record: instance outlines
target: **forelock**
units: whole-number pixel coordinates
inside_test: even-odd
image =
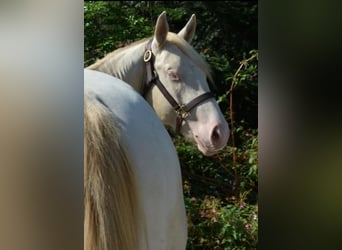
[[[169,32],[166,39],[167,41],[176,46],[186,55],[205,73],[208,79],[212,82],[213,82],[212,77],[211,70],[209,65],[195,49],[187,42],[181,37],[176,34],[172,32]]]

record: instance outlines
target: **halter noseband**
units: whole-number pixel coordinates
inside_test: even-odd
[[[154,84],[158,87],[161,92],[174,109],[177,115],[176,122],[176,133],[178,134],[182,125],[183,121],[190,115],[190,111],[197,105],[206,100],[215,96],[211,92],[207,92],[200,95],[195,98],[186,104],[178,104],[177,102],[171,95],[164,86],[159,79],[158,75],[154,68],[154,55],[151,48],[152,38],[147,44],[145,53],[144,54],[144,61],[146,64],[147,77],[147,81],[142,88],[142,93],[144,97],[153,84]]]

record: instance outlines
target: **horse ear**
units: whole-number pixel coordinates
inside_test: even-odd
[[[157,41],[158,47],[161,47],[165,43],[166,37],[169,31],[169,28],[166,16],[166,12],[164,10],[159,16],[156,23],[154,35],[155,40]]]
[[[178,34],[180,36],[190,44],[194,36],[196,28],[196,18],[195,14],[193,14],[190,19],[184,27]]]

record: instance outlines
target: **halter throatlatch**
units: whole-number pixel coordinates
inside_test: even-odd
[[[200,95],[195,98],[186,104],[179,104],[171,95],[160,81],[157,73],[154,68],[154,56],[151,48],[152,38],[147,44],[145,53],[144,54],[144,62],[146,63],[147,79],[146,84],[143,85],[142,90],[142,95],[145,96],[148,91],[152,86],[154,84],[157,86],[163,95],[171,105],[175,111],[177,115],[176,122],[176,133],[179,133],[183,122],[190,114],[191,110],[196,106],[202,102],[210,98],[212,98],[215,96],[211,92],[207,92]]]

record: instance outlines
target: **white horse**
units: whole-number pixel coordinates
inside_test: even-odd
[[[226,145],[229,135],[228,125],[208,87],[207,78],[211,79],[209,67],[190,44],[196,30],[196,19],[194,14],[183,29],[177,34],[169,32],[165,11],[157,18],[154,35],[151,39],[144,39],[123,48],[118,49],[87,68],[94,70],[101,71],[119,78],[128,83],[148,101],[164,124],[169,126],[197,145],[199,150],[206,155],[212,155],[216,153]]]
[[[167,131],[149,104],[128,84],[107,74],[90,70],[85,70],[84,74],[85,86],[84,127],[85,143],[84,196],[85,211],[84,228],[84,245],[86,250],[150,250],[185,249],[187,236],[187,223],[183,197],[182,180],[179,162],[173,143]]]

